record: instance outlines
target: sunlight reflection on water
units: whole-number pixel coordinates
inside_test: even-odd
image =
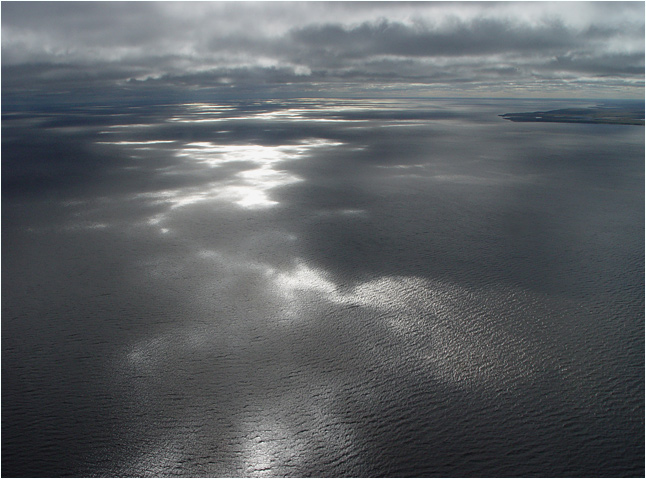
[[[351,288],[341,288],[326,272],[299,259],[291,267],[278,267],[246,255],[237,256],[215,250],[202,250],[198,255],[203,266],[212,271],[212,283],[196,292],[194,302],[202,302],[205,309],[216,307],[239,319],[234,323],[221,323],[215,316],[213,324],[190,321],[177,325],[155,337],[132,344],[126,359],[141,379],[134,387],[151,400],[156,396],[147,392],[147,386],[166,376],[168,370],[179,367],[189,358],[209,357],[225,370],[232,388],[227,395],[244,407],[239,414],[229,413],[234,422],[237,462],[225,466],[247,477],[275,476],[301,470],[316,447],[312,434],[322,441],[336,441],[328,434],[343,434],[345,455],[358,446],[352,440],[355,434],[329,406],[336,394],[344,394],[336,384],[323,382],[318,385],[309,378],[306,389],[298,388],[304,365],[287,350],[297,334],[304,334],[322,319],[315,314],[317,302],[329,314],[352,307],[355,312],[344,319],[359,323],[338,325],[353,331],[365,321],[374,332],[384,328],[389,341],[403,345],[411,353],[401,358],[391,357],[388,362],[416,372],[427,380],[439,381],[464,391],[479,389],[502,390],[528,382],[539,370],[555,369],[543,347],[503,328],[491,305],[490,295],[499,294],[498,311],[506,312],[509,318],[524,312],[514,299],[517,295],[472,290],[453,284],[405,276],[384,276],[360,283]],[[256,296],[240,298],[240,284],[263,285]],[[377,337],[348,337],[349,342],[373,343],[385,340]],[[162,456],[156,448],[146,459],[155,463]],[[192,423],[200,419],[188,416],[175,421],[180,424]],[[169,470],[166,461],[151,470]],[[174,450],[189,450],[195,446],[187,443]],[[362,390],[362,384],[353,384],[353,389]],[[259,395],[255,388],[267,391]],[[158,275],[165,276],[163,266]],[[327,393],[315,392],[322,387]]]
[[[279,168],[281,163],[303,158],[318,148],[339,146],[341,143],[322,140],[311,140],[292,145],[269,146],[261,145],[220,145],[209,142],[196,142],[187,144],[176,152],[175,156],[185,161],[186,166],[203,165],[207,168],[217,168],[227,163],[237,163],[245,165],[251,165],[221,180],[213,181],[197,186],[139,194],[135,197],[150,199],[153,204],[169,204],[169,210],[165,213],[160,213],[149,219],[148,224],[156,225],[166,219],[171,210],[204,201],[219,201],[235,205],[247,209],[257,209],[275,206],[280,203],[270,197],[270,191],[279,187],[302,181],[299,177]]]
[[[507,463],[530,475],[543,467],[525,463],[526,450],[555,471],[574,471],[596,459],[594,451],[573,461],[571,469],[558,469],[594,441],[622,459],[622,422],[643,406],[643,395],[625,393],[641,380],[621,357],[632,354],[624,339],[634,335],[635,302],[644,297],[614,282],[634,259],[630,230],[617,215],[629,202],[591,198],[605,182],[615,145],[573,128],[565,136],[575,156],[537,137],[528,144],[547,149],[507,149],[511,140],[484,138],[503,134],[495,120],[487,127],[440,123],[423,130],[393,116],[365,122],[366,131],[356,132],[356,118],[380,117],[368,102],[270,111],[269,102],[239,107],[196,103],[157,118],[158,131],[145,124],[111,125],[113,142],[97,141],[93,148],[116,156],[108,171],[125,182],[105,197],[71,197],[62,202],[67,221],[33,222],[27,230],[33,262],[16,261],[12,272],[41,271],[45,255],[58,258],[38,281],[13,284],[13,306],[20,314],[6,322],[15,329],[29,315],[39,327],[15,336],[12,344],[26,353],[11,364],[18,369],[35,360],[26,344],[53,351],[34,363],[31,381],[64,358],[70,366],[42,389],[59,401],[61,422],[42,420],[53,430],[80,417],[83,428],[99,424],[90,434],[75,428],[70,445],[88,439],[94,450],[112,452],[101,462],[105,476],[323,476],[370,477],[404,471],[508,475]],[[103,402],[73,409],[78,384],[67,379],[72,376],[101,389]],[[585,147],[604,150],[603,162],[577,161]],[[232,121],[228,130],[180,122]],[[37,419],[50,397],[26,404]],[[17,381],[20,400],[30,399],[35,388]],[[321,120],[349,124],[301,125],[318,114]],[[43,450],[61,436],[49,433],[39,446]],[[609,245],[596,239],[617,234],[622,241]],[[576,271],[593,286],[578,290]],[[552,155],[566,171],[540,162]],[[505,124],[505,135],[530,126]],[[30,447],[20,446],[17,462],[30,455]],[[38,235],[56,232],[52,247]],[[411,130],[385,131],[383,126],[411,126]],[[586,194],[566,190],[576,180]],[[598,180],[589,167],[604,164]],[[598,225],[612,217],[612,231]],[[618,300],[603,296],[616,287]],[[29,440],[42,436],[36,424]],[[634,223],[634,209],[623,218]]]

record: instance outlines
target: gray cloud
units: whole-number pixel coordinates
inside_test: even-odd
[[[377,23],[365,23],[355,28],[346,29],[339,25],[309,26],[293,33],[294,39],[309,46],[317,51],[329,51],[346,56],[359,57],[378,54],[414,56],[456,56],[490,54],[521,51],[539,51],[570,47],[587,39],[579,37],[559,23],[531,27],[502,20],[478,18],[470,22],[459,22],[434,30],[384,21]]]
[[[465,94],[490,88],[509,94],[547,91],[568,96],[566,77],[580,85],[593,80],[594,90],[588,93],[598,95],[606,80],[608,95],[643,97],[644,57],[644,6],[641,2],[512,3],[422,2],[334,3],[306,2],[282,3],[212,2],[203,3],[145,2],[3,2],[2,7],[2,56],[3,92],[39,89],[99,88],[196,87],[225,88],[300,85],[305,89],[321,82],[330,89],[353,80],[358,91],[371,85],[412,84],[449,88],[457,83]],[[579,85],[575,93],[586,94]]]
[[[618,53],[613,55],[609,54],[602,55],[586,54],[579,55],[575,54],[567,54],[562,56],[558,56],[547,65],[546,69],[576,73],[586,73],[595,75],[600,77],[609,75],[624,76],[634,76],[638,77],[644,73],[644,55],[635,53],[628,54]]]

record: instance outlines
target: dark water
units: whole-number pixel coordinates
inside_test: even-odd
[[[610,125],[508,123],[499,114],[595,104],[570,101],[304,101],[54,108],[2,113],[2,473],[12,476],[644,476],[644,127]]]

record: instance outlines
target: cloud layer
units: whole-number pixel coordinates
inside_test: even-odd
[[[640,2],[479,3],[403,2],[356,3],[336,2],[257,3],[237,2],[192,3],[188,2],[73,2],[5,2],[2,6],[2,59],[3,91],[47,91],[86,88],[208,88],[286,91],[305,94],[324,91],[353,93],[385,91],[402,94],[500,96],[565,96],[644,97],[644,5]]]

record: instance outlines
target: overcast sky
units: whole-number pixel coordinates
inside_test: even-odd
[[[140,90],[215,88],[230,92],[289,92],[297,94],[387,95],[630,98],[644,98],[644,2],[528,2],[508,3],[488,2],[334,3],[161,2],[2,2],[2,95],[21,92],[129,89]]]

